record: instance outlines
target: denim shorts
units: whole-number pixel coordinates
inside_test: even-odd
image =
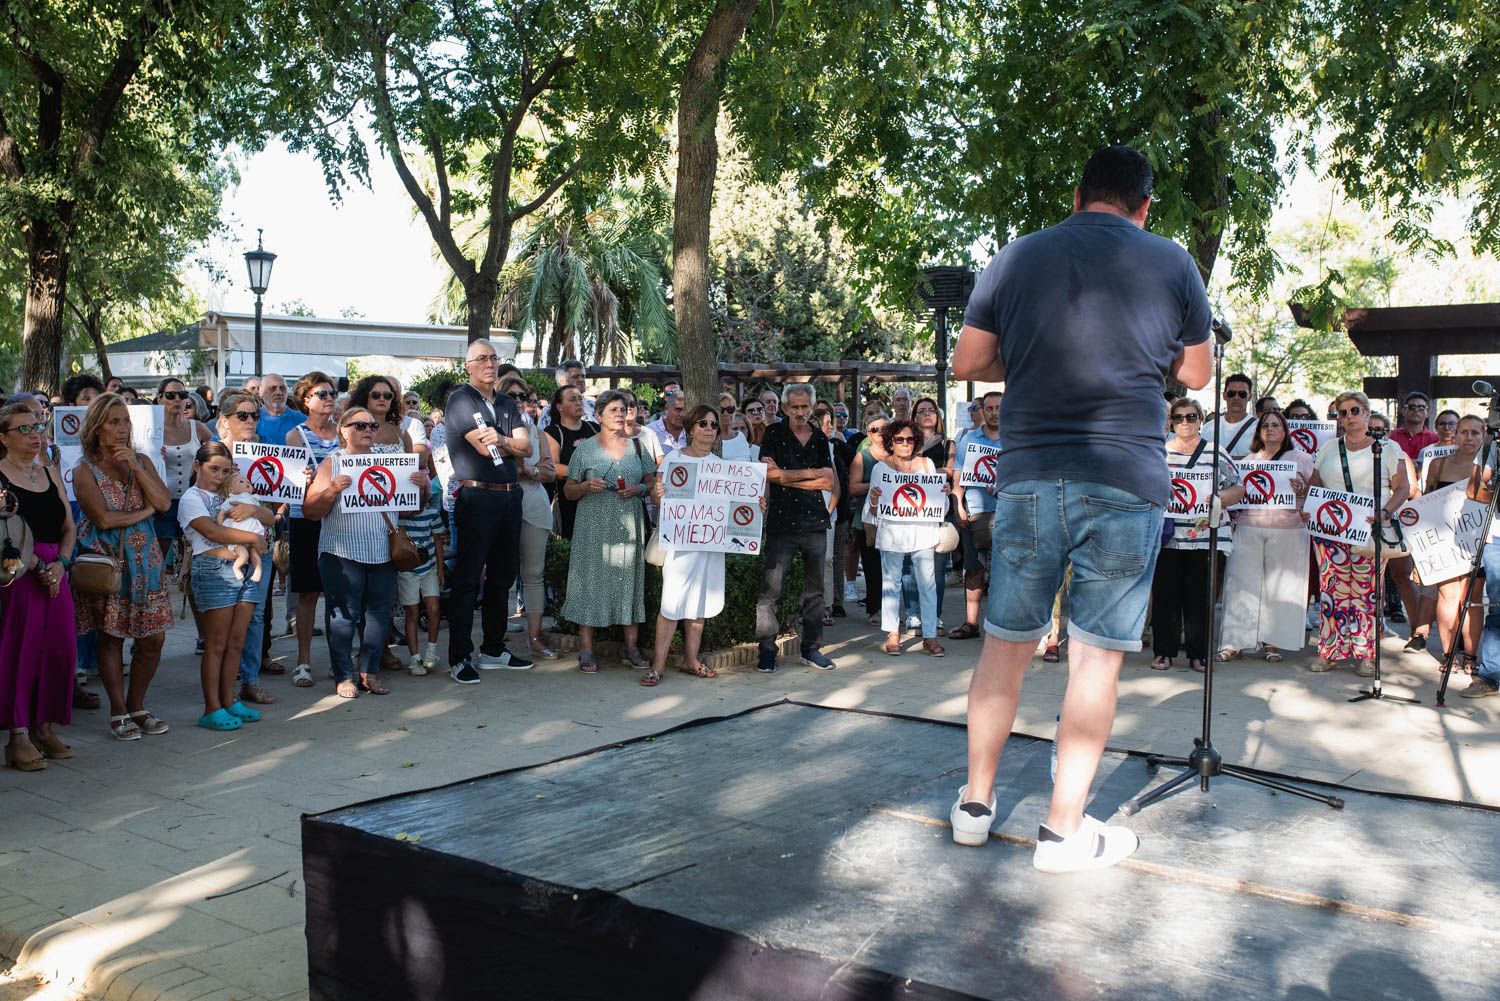
[[[1001,640],[1034,643],[1050,631],[1054,602],[1069,564],[1074,569],[1069,587],[1069,637],[1102,649],[1139,651],[1165,509],[1120,488],[1090,482],[1035,480],[1012,483],[999,490],[993,526],[991,580],[985,630]]]
[[[191,567],[191,582],[194,599],[198,611],[205,612],[231,606],[239,602],[254,604],[258,601],[260,584],[249,579],[250,565],[246,564],[244,578],[237,578],[231,561],[207,554],[198,554],[193,557]]]

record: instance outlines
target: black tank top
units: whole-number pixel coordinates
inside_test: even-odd
[[[14,482],[10,484],[9,490],[16,499],[19,513],[31,529],[35,541],[43,543],[60,543],[66,514],[63,502],[49,478],[44,489],[33,492]]]

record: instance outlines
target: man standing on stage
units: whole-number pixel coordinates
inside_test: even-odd
[[[1102,148],[1089,159],[1074,195],[1074,214],[1060,224],[1009,243],[991,261],[974,290],[952,360],[955,379],[1006,383],[1001,413],[1005,447],[997,459],[990,595],[984,625],[987,637],[970,685],[968,709],[969,778],[950,814],[955,842],[984,845],[995,817],[994,781],[1000,754],[1012,729],[1024,675],[1040,638],[1050,631],[1053,601],[1070,563],[1069,679],[1057,736],[1058,763],[1050,809],[1040,829],[1033,865],[1047,872],[1110,866],[1136,851],[1134,832],[1084,816],[1085,802],[1112,725],[1123,652],[1138,652],[1170,485],[1163,454],[1164,380],[1168,374],[1190,388],[1203,388],[1211,375],[1211,310],[1198,269],[1182,247],[1144,231],[1154,180],[1148,160],[1130,147]]]
[[[531,455],[530,435],[517,406],[510,396],[496,391],[499,360],[492,342],[481,338],[469,344],[464,364],[470,381],[452,391],[445,404],[444,430],[454,477],[460,488],[454,506],[455,558],[448,614],[450,630],[449,659],[451,678],[462,684],[479,684],[478,670],[532,668],[532,662],[504,648],[507,626],[507,596],[515,581],[519,563],[521,500],[515,458]],[[481,648],[477,663],[471,661],[473,611],[482,576],[484,587]]]

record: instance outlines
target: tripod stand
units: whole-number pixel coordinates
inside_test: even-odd
[[[1371,430],[1371,449],[1373,464],[1373,510],[1375,515],[1372,526],[1374,548],[1373,589],[1376,621],[1374,628],[1374,673],[1370,689],[1361,689],[1359,694],[1346,700],[1352,703],[1370,700],[1380,700],[1410,704],[1421,704],[1419,699],[1388,694],[1383,691],[1381,683],[1381,652],[1380,641],[1383,630],[1384,597],[1383,592],[1384,569],[1382,561],[1383,535],[1383,509],[1381,497],[1382,477],[1381,461],[1384,433]]]
[[[1282,792],[1321,802],[1334,809],[1340,809],[1345,805],[1341,798],[1318,794],[1253,772],[1237,766],[1223,764],[1221,753],[1211,743],[1213,678],[1217,647],[1215,608],[1217,597],[1217,584],[1214,563],[1219,534],[1218,519],[1214,519],[1210,504],[1210,568],[1207,581],[1207,653],[1203,683],[1202,735],[1194,738],[1194,750],[1186,757],[1147,755],[1147,767],[1154,769],[1161,764],[1185,767],[1184,771],[1166,783],[1128,801],[1119,809],[1122,814],[1130,816],[1196,778],[1202,791],[1208,792],[1212,778],[1223,776],[1236,778]],[[1215,414],[1214,455],[1210,462],[1215,472],[1211,489],[1217,494],[1218,442],[1222,441],[1222,366],[1224,346],[1232,336],[1228,326],[1216,319],[1213,324],[1215,369],[1214,410]]]
[[[1492,483],[1491,498],[1487,504],[1482,530],[1477,541],[1452,639],[1445,653],[1441,673],[1440,683],[1435,702],[1437,708],[1446,708],[1445,697],[1455,658],[1464,633],[1464,627],[1474,598],[1477,581],[1483,571],[1484,557],[1500,494]],[[1482,483],[1482,471],[1500,433],[1500,394],[1486,383],[1476,382],[1474,388],[1478,391],[1481,387],[1491,395],[1486,423],[1488,440],[1482,445],[1479,454],[1480,477]],[[1479,651],[1470,651],[1476,658]]]

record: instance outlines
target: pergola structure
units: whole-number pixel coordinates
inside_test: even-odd
[[[722,363],[717,367],[720,382],[739,399],[743,398],[746,384],[773,382],[783,384],[793,382],[837,382],[836,398],[859,400],[863,383],[914,382],[938,383],[938,374],[931,365],[874,363],[844,360],[836,362],[756,363]],[[631,366],[593,366],[588,369],[589,380],[608,379],[611,388],[617,388],[622,381],[660,386],[666,382],[682,378],[680,368],[674,365],[635,365]]]
[[[1500,385],[1500,380],[1493,375],[1438,376],[1436,359],[1443,355],[1500,354],[1500,302],[1450,305],[1347,309],[1341,325],[1360,354],[1369,357],[1397,357],[1397,376],[1368,377],[1363,380],[1363,390],[1370,399],[1402,400],[1409,392],[1423,392],[1431,399],[1471,398],[1483,395],[1472,390],[1476,379]],[[1298,325],[1311,327],[1305,311],[1294,303],[1290,308]]]

